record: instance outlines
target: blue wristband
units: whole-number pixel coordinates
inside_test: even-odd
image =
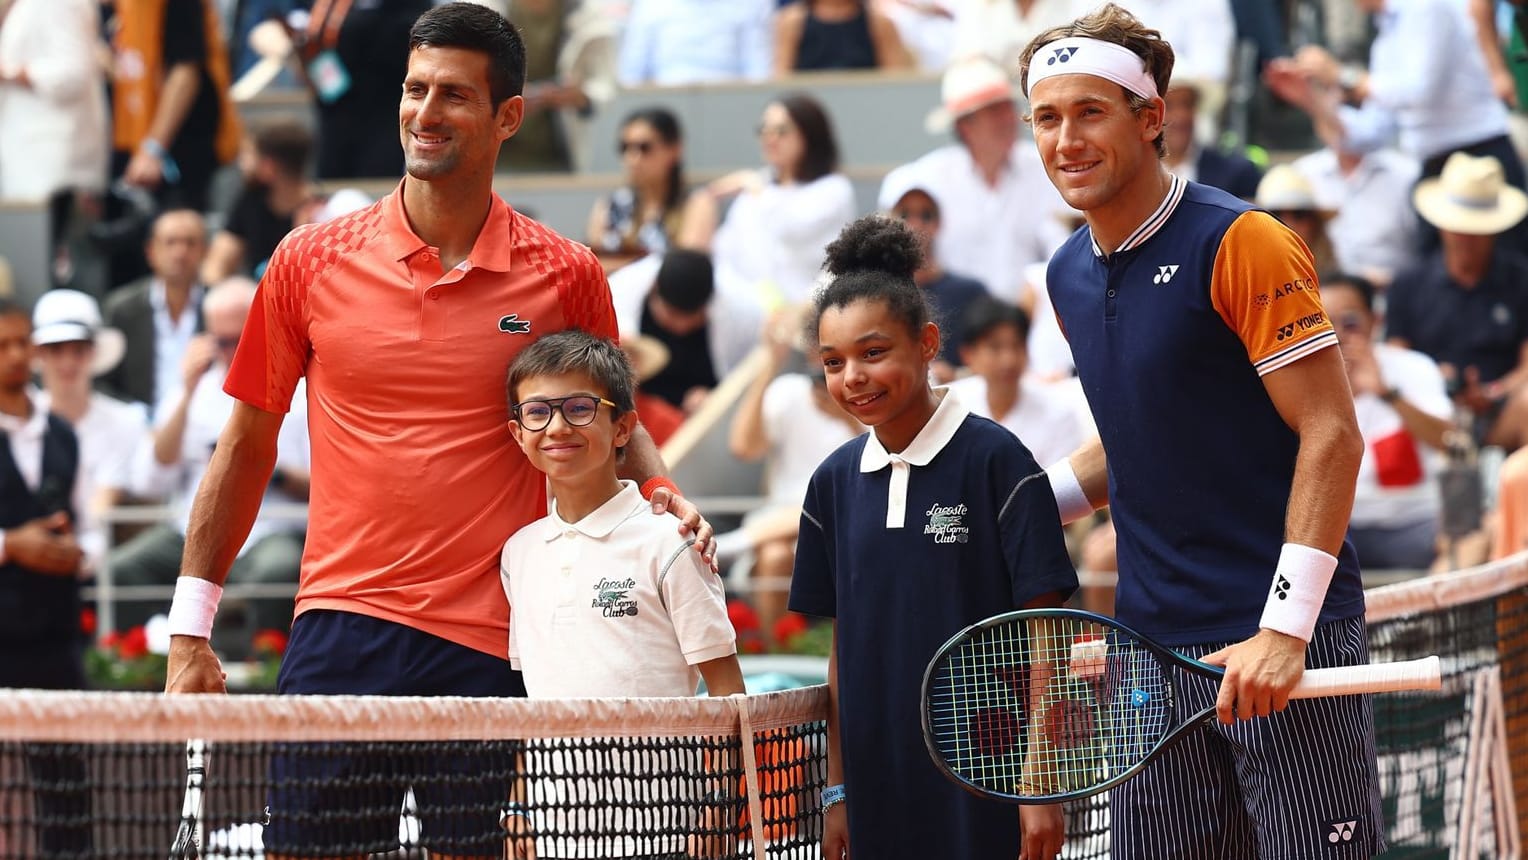
[[[846,790],[844,784],[839,784],[824,788],[821,795],[823,811],[826,811],[836,805],[846,801]]]
[[[146,138],[140,146],[161,163],[161,174],[166,182],[173,184],[179,183],[180,177],[180,172],[177,164],[166,148],[153,138]]]

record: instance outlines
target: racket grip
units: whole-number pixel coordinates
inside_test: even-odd
[[[1441,666],[1439,657],[1431,656],[1418,660],[1307,670],[1291,693],[1291,698],[1310,698],[1339,695],[1420,690],[1438,690],[1441,686]]]

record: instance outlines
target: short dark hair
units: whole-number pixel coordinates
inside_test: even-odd
[[[712,261],[703,253],[683,249],[667,251],[656,275],[653,290],[664,303],[681,312],[692,313],[706,307],[714,295],[714,271]]]
[[[964,326],[960,346],[964,347],[974,345],[1003,325],[1014,325],[1021,341],[1027,339],[1030,326],[1030,319],[1023,309],[1015,305],[993,297],[981,297],[968,306],[962,316]]]
[[[1357,292],[1366,310],[1372,315],[1375,309],[1376,293],[1376,288],[1373,282],[1359,275],[1345,272],[1332,272],[1319,277],[1318,282],[1321,288],[1349,288]]]
[[[827,248],[826,270],[835,278],[817,294],[807,321],[807,335],[811,343],[818,343],[818,327],[822,314],[830,309],[845,307],[859,300],[882,302],[893,317],[901,321],[914,338],[918,337],[932,317],[926,298],[913,279],[913,274],[924,261],[918,236],[901,221],[880,215],[869,215],[850,223]]]
[[[521,351],[512,362],[508,370],[506,392],[510,405],[518,404],[518,388],[527,378],[577,373],[586,374],[601,388],[606,399],[616,404],[614,418],[634,410],[634,373],[626,354],[613,342],[578,329],[568,329],[543,336]]]
[[[306,176],[314,142],[313,134],[306,126],[298,122],[288,120],[271,123],[260,127],[254,132],[253,139],[254,150],[260,156],[270,159],[280,169],[289,176],[298,177]]]
[[[800,182],[811,182],[837,171],[839,160],[839,149],[831,123],[825,108],[814,98],[804,93],[790,93],[775,101],[785,110],[791,122],[803,137],[803,150],[800,163],[794,169],[795,179]]]
[[[1159,31],[1148,27],[1128,11],[1113,3],[1108,3],[1099,9],[1068,24],[1050,28],[1036,36],[1024,49],[1019,64],[1020,83],[1026,93],[1029,89],[1028,76],[1031,62],[1036,51],[1048,44],[1061,38],[1080,37],[1095,39],[1124,47],[1141,58],[1145,70],[1152,78],[1160,95],[1168,91],[1175,58],[1172,46],[1162,38]],[[1150,100],[1123,88],[1131,112],[1138,114],[1151,104]],[[1160,159],[1166,155],[1165,135],[1159,134],[1152,142]]]
[[[18,301],[10,297],[0,296],[0,318],[12,316],[20,316],[26,319],[29,325],[32,323],[32,316],[25,306]]]
[[[634,110],[625,116],[619,127],[623,130],[638,122],[649,126],[666,145],[673,146],[683,143],[683,135],[679,119],[672,111],[660,106],[650,106]],[[669,186],[664,202],[665,212],[675,210],[682,201],[685,191],[685,187],[682,159],[675,161],[667,178]]]
[[[504,16],[475,2],[453,2],[432,8],[421,15],[411,27],[409,44],[411,52],[421,47],[461,48],[486,54],[490,61],[489,80],[492,102],[496,108],[509,98],[522,94],[526,76],[526,51],[522,35]]]

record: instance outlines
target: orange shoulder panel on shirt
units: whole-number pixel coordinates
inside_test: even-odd
[[[1241,215],[1226,231],[1215,259],[1210,288],[1212,304],[1227,324],[1238,335],[1259,375],[1264,375],[1336,343],[1335,330],[1322,308],[1313,255],[1297,235],[1266,212],[1250,211]]]

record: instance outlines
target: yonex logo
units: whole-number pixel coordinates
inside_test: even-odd
[[[1354,839],[1358,822],[1357,820],[1349,820],[1328,823],[1330,830],[1326,837],[1328,842],[1335,845],[1344,842],[1350,842]]]
[[[1052,57],[1047,60],[1047,65],[1055,65],[1057,62],[1064,63],[1068,62],[1078,49],[1075,45],[1071,47],[1064,47],[1055,49]]]
[[[1275,593],[1278,599],[1283,600],[1287,598],[1292,585],[1285,575],[1280,574],[1275,585]]]
[[[1165,284],[1170,282],[1180,268],[1179,265],[1158,266],[1158,274],[1153,278],[1153,283],[1158,284]]]
[[[509,314],[501,318],[498,322],[498,327],[499,331],[511,334],[526,334],[531,332],[531,320],[520,320],[517,314]]]

